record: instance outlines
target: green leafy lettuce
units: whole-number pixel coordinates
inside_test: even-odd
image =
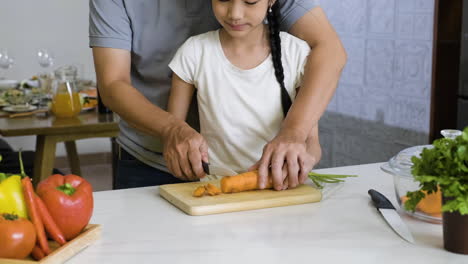
[[[442,212],[458,212],[462,215],[468,215],[468,127],[466,127],[461,135],[454,139],[443,138],[433,141],[434,148],[429,149],[425,148],[422,152],[420,157],[412,156],[413,165],[411,170],[414,177],[420,184],[420,190],[407,193],[408,200],[405,203],[405,210],[414,211],[418,203],[425,197],[425,193],[430,194],[436,192],[439,186],[442,194],[446,199],[442,207]]]

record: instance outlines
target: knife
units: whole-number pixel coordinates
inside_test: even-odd
[[[204,171],[207,175],[209,180],[215,179],[219,179],[215,176],[223,177],[226,176],[230,176],[237,175],[238,173],[230,169],[216,166],[210,165],[210,164],[203,161],[202,162],[202,166]]]
[[[406,225],[402,220],[399,214],[397,213],[395,208],[389,200],[382,194],[376,190],[370,189],[368,192],[374,204],[377,209],[382,215],[386,221],[392,228],[397,234],[410,243],[414,243],[414,239],[413,239],[412,235]]]

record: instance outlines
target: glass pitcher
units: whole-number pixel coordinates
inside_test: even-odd
[[[53,93],[52,104],[51,109],[55,116],[60,117],[72,117],[76,116],[80,113],[81,109],[81,104],[79,95],[76,86],[76,81],[77,71],[76,67],[72,66],[64,66],[59,68],[54,72],[55,78],[52,84],[52,89]]]

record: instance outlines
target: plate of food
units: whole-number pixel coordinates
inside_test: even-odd
[[[37,107],[33,105],[26,104],[24,105],[12,105],[4,107],[2,110],[7,112],[16,113],[33,111],[37,109]]]
[[[87,87],[86,89],[82,89],[80,92],[80,94],[86,97],[95,98],[97,98],[97,88],[93,87]]]
[[[12,105],[27,105],[31,98],[30,94],[27,93],[27,91],[20,89],[8,89],[3,93],[3,97],[6,101]]]
[[[4,99],[5,98],[0,97],[0,107],[3,107],[11,105]]]
[[[82,104],[82,111],[88,111],[96,108],[96,107],[98,103],[97,98],[84,95],[81,95],[80,93],[80,97]]]

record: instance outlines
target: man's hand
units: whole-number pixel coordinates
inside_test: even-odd
[[[208,163],[208,147],[204,138],[186,123],[182,121],[179,121],[167,126],[162,133],[162,137],[164,144],[164,149],[163,154],[169,169],[176,178],[188,181],[195,181],[205,176],[202,166],[202,160]]]

